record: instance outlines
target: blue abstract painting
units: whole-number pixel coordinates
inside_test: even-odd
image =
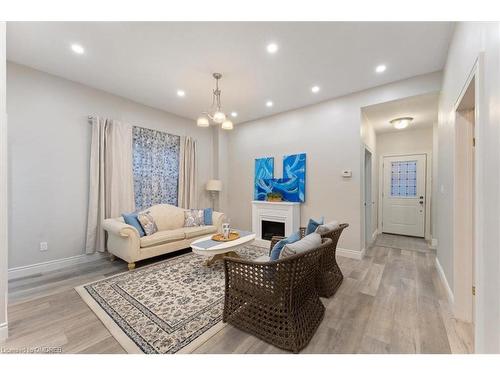
[[[287,179],[291,180],[287,184],[290,189],[287,193],[287,201],[296,202],[305,202],[305,183],[306,161],[306,156],[305,152],[300,154],[288,155],[283,157],[283,179]]]
[[[284,201],[295,202],[305,202],[305,183],[306,161],[306,153],[290,155],[283,156],[283,178],[274,178],[274,158],[261,158],[255,160],[255,177],[254,200],[266,200],[267,194],[272,192],[281,194]]]
[[[265,200],[267,195],[271,191],[265,183],[264,181],[270,179],[274,178],[274,158],[272,157],[263,158],[255,159],[255,169],[254,192],[254,200]]]

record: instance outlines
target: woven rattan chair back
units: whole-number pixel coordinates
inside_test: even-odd
[[[309,343],[323,317],[325,309],[319,298],[317,290],[317,281],[320,259],[332,242],[330,239],[324,238],[320,247],[276,261],[260,262],[224,257],[225,281],[225,300],[223,316],[224,321],[265,341],[280,348],[294,352],[298,352]]]

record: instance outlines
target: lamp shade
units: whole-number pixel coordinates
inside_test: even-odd
[[[209,122],[208,118],[204,116],[200,116],[197,120],[197,126],[202,127],[209,127]]]
[[[222,189],[222,182],[219,180],[209,180],[206,185],[206,190],[209,191],[221,191]]]

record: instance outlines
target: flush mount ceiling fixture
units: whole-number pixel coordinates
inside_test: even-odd
[[[397,118],[390,121],[391,124],[397,129],[403,129],[409,126],[411,122],[414,119],[411,117],[400,117],[402,118]]]
[[[227,119],[226,114],[222,110],[221,101],[220,99],[221,91],[218,84],[219,80],[222,78],[222,74],[218,73],[213,73],[213,77],[215,78],[216,82],[216,86],[213,92],[213,98],[212,105],[210,111],[203,112],[201,116],[197,120],[197,126],[202,127],[210,127],[210,120],[216,124],[221,124],[221,128],[227,130],[233,130],[233,124],[231,120]]]

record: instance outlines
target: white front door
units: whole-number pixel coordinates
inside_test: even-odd
[[[424,237],[425,233],[426,166],[426,154],[418,154],[414,155],[384,157],[383,166],[383,209],[382,231],[386,233],[390,233],[420,237]]]

